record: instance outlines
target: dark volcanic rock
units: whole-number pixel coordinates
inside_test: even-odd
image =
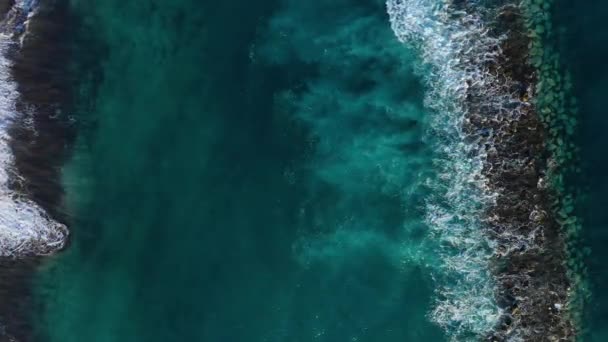
[[[70,102],[69,93],[70,81],[68,77],[69,47],[66,37],[69,33],[69,18],[66,14],[66,9],[56,3],[51,6],[44,7],[30,20],[27,33],[20,48],[14,50],[11,57],[13,61],[12,74],[17,86],[19,97],[17,104],[19,115],[9,132],[17,170],[22,180],[13,184],[15,190],[26,194],[43,208],[54,218],[65,223],[66,219],[62,214],[61,205],[63,191],[60,182],[60,169],[68,156],[74,136],[73,130],[64,111]]]
[[[470,136],[470,141],[481,141],[487,154],[483,172],[489,182],[488,186],[497,194],[496,203],[487,210],[486,219],[487,233],[498,245],[493,271],[498,283],[497,301],[507,313],[493,335],[486,337],[490,341],[506,341],[516,335],[523,341],[574,341],[576,331],[570,320],[561,309],[567,302],[570,283],[565,265],[566,252],[561,227],[554,216],[550,202],[557,196],[548,188],[541,186],[547,173],[550,154],[547,147],[548,138],[535,106],[530,100],[537,81],[536,69],[528,63],[528,47],[530,43],[521,8],[508,1],[495,1],[495,7],[490,9],[487,20],[492,23],[489,33],[495,37],[502,37],[501,52],[496,60],[487,63],[486,68],[498,81],[497,87],[507,87],[501,91],[515,98],[512,104],[488,105],[485,87],[471,86],[469,90],[465,130]],[[471,13],[478,10],[478,4],[470,4],[466,1],[460,1],[455,5]]]
[[[43,2],[40,12],[29,20],[28,31],[19,45],[19,40],[23,31],[18,30],[14,38],[14,45],[7,56],[13,63],[11,73],[19,94],[16,105],[18,113],[9,131],[10,144],[14,157],[14,163],[19,179],[12,179],[11,189],[27,196],[37,203],[58,221],[66,222],[67,218],[61,211],[63,193],[60,183],[60,167],[65,162],[74,134],[62,110],[68,106],[70,100],[68,96],[70,83],[67,77],[68,43],[65,38],[68,33],[69,19],[66,14],[66,8],[59,5],[57,1]],[[32,324],[32,318],[35,313],[35,306],[32,299],[32,279],[42,260],[38,257],[29,257],[24,259],[0,258],[0,342],[28,342],[34,340]],[[16,23],[24,19],[27,14],[12,10],[13,1],[0,1],[0,14],[5,19],[1,28],[5,32],[13,32]]]

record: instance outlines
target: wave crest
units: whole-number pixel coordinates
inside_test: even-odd
[[[497,285],[492,275],[490,261],[495,255],[497,243],[487,232],[486,209],[495,204],[498,194],[489,184],[489,180],[484,173],[487,159],[493,148],[492,139],[483,139],[492,135],[492,131],[470,131],[471,112],[478,115],[515,116],[521,115],[517,109],[522,103],[507,90],[511,82],[492,72],[488,66],[500,56],[502,37],[490,37],[481,17],[467,13],[448,2],[439,2],[431,0],[388,0],[387,7],[392,29],[399,40],[416,46],[421,54],[424,65],[428,67],[424,74],[428,88],[425,103],[434,112],[429,135],[435,139],[440,156],[435,162],[441,171],[438,184],[434,185],[437,196],[429,199],[427,207],[427,220],[442,246],[440,251],[444,269],[438,277],[439,286],[437,303],[431,314],[431,319],[447,330],[455,340],[485,336],[500,324],[504,312],[496,301]],[[474,108],[472,104],[481,104]]]

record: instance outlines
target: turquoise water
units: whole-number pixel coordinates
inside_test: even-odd
[[[239,3],[178,0],[138,2],[74,0],[73,11],[83,21],[77,39],[75,70],[81,73],[80,107],[74,114],[80,132],[73,156],[63,173],[67,207],[72,216],[72,242],[69,249],[49,262],[40,276],[38,296],[43,308],[37,330],[48,341],[66,342],[75,341],[443,341],[443,333],[427,318],[434,304],[432,276],[438,264],[424,218],[427,184],[434,177],[428,140],[422,139],[429,123],[422,102],[424,90],[413,68],[417,57],[394,37],[382,0],[265,1]]]
[[[72,156],[61,172],[72,242],[65,251],[48,259],[37,276],[34,317],[37,340],[53,342],[168,341],[330,341],[474,341],[496,328],[509,304],[497,304],[495,271],[489,264],[497,244],[480,232],[487,199],[493,196],[483,183],[483,157],[458,131],[468,109],[460,103],[460,90],[489,79],[487,91],[504,90],[478,68],[493,42],[475,19],[458,21],[431,0],[389,1],[377,0],[270,0],[239,4],[187,0],[134,2],[70,0],[70,58],[67,62],[76,102],[68,115],[78,132]],[[583,7],[559,0],[555,7],[555,26],[563,34],[558,41],[564,64],[573,73],[574,91],[580,102],[578,142],[584,171],[577,187],[588,195],[580,213],[585,220],[584,241],[592,250],[587,262],[593,295],[584,317],[589,330],[585,340],[608,341],[604,257],[608,219],[604,212],[604,194],[608,191],[604,104],[607,72],[602,25],[608,9],[601,1],[592,0]],[[453,60],[469,61],[464,68]]]

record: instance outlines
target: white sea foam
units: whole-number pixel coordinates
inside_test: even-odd
[[[443,272],[438,277],[439,286],[437,303],[431,314],[432,319],[446,330],[454,341],[471,340],[488,334],[498,325],[503,314],[495,300],[496,288],[489,262],[495,250],[495,241],[484,232],[484,210],[495,201],[497,194],[487,186],[488,180],[482,172],[486,158],[486,151],[475,144],[465,143],[468,136],[464,129],[468,115],[467,98],[473,89],[484,89],[483,93],[474,94],[482,97],[478,103],[491,107],[496,115],[518,115],[517,110],[503,110],[505,105],[518,100],[505,90],[510,80],[500,80],[488,70],[486,62],[494,61],[500,53],[500,38],[489,37],[481,18],[458,10],[448,0],[387,0],[387,8],[393,30],[399,40],[417,47],[427,68],[424,75],[428,88],[425,104],[434,112],[430,132],[438,141],[436,146],[441,156],[435,163],[441,171],[440,180],[435,186],[440,196],[429,200],[427,208],[428,222],[442,246]]]
[[[20,179],[14,166],[14,159],[9,143],[8,129],[14,121],[21,119],[16,107],[18,95],[15,82],[11,78],[10,69],[12,64],[5,56],[6,52],[16,44],[12,37],[5,35],[0,37],[0,256],[20,257],[18,256],[49,254],[62,248],[66,241],[68,233],[67,228],[62,224],[55,221],[38,205],[21,194],[12,191],[9,187],[9,179]],[[14,6],[20,10],[31,11],[36,1],[18,1]]]

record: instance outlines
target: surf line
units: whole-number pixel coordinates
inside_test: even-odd
[[[570,235],[564,222],[571,226],[577,225],[571,206],[558,186],[564,179],[555,171],[569,161],[559,156],[569,153],[560,147],[573,128],[571,119],[558,130],[549,115],[565,106],[547,90],[547,81],[554,87],[559,80],[546,80],[541,71],[546,67],[539,59],[539,41],[529,25],[531,15],[545,17],[550,6],[522,1],[502,1],[497,4],[483,4],[479,1],[455,0],[387,0],[387,9],[393,31],[400,41],[415,46],[420,53],[427,89],[425,105],[434,112],[430,134],[437,137],[438,163],[442,177],[436,191],[443,193],[441,199],[428,201],[429,225],[441,242],[441,252],[446,280],[438,286],[438,299],[430,317],[445,329],[454,341],[469,340],[510,341],[573,341],[580,332],[575,320],[573,300],[575,289],[567,245]]]
[[[14,126],[27,125],[27,114],[20,111],[17,105],[19,97],[18,87],[12,73],[13,62],[11,61],[10,54],[18,53],[24,39],[28,33],[30,20],[36,16],[37,2],[32,0],[19,0],[0,9],[2,17],[0,24],[0,257],[20,258],[36,255],[48,255],[60,250],[64,247],[68,237],[68,230],[65,225],[55,220],[38,204],[27,196],[29,195],[17,189],[24,180],[17,170],[11,144],[12,140],[9,132]]]

